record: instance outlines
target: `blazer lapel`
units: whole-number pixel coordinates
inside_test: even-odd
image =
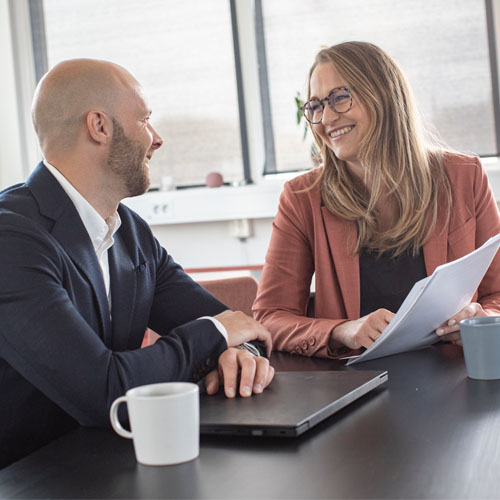
[[[360,310],[360,304],[359,259],[353,252],[356,242],[357,234],[357,230],[354,222],[345,221],[335,216],[324,206],[321,207],[323,220],[335,269],[341,290],[348,319],[354,319],[359,318]]]
[[[114,243],[109,252],[109,261],[111,288],[112,316],[112,329],[113,335],[112,340],[113,350],[122,351],[128,349],[128,341],[130,333],[131,323],[136,301],[136,267],[130,256],[119,230],[114,237]]]
[[[100,320],[103,341],[108,345],[111,337],[111,322],[108,302],[101,269],[91,242],[90,238],[76,209],[64,190],[41,162],[26,182],[39,205],[41,214],[53,220],[54,224],[49,230],[79,270],[87,279],[91,285],[95,294],[98,309],[97,313]]]
[[[448,226],[449,222],[446,211],[440,211],[438,214],[436,226],[431,236],[425,244],[423,245],[424,257],[427,275],[430,276],[438,266],[447,262]]]

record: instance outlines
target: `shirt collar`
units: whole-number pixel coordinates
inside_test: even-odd
[[[88,233],[93,245],[95,251],[97,252],[106,238],[112,238],[121,225],[121,220],[118,212],[109,217],[105,220],[64,176],[64,175],[46,160],[43,160],[44,164],[60,184],[73,203]]]

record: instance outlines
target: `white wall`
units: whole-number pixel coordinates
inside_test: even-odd
[[[271,232],[272,219],[257,219],[251,221],[252,236],[245,240],[240,241],[238,238],[231,236],[231,225],[230,221],[153,226],[153,230],[160,243],[167,249],[174,259],[186,268],[253,266],[263,264]]]

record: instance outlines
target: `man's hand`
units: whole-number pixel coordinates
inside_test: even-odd
[[[395,314],[386,309],[379,309],[359,319],[345,322],[334,328],[331,335],[333,339],[352,349],[357,349],[361,347],[368,348],[382,333]]]
[[[454,341],[458,344],[461,345],[459,322],[465,319],[475,317],[488,316],[479,303],[470,303],[445,323],[436,329],[436,334],[443,340],[450,341]]]
[[[268,356],[270,355],[272,348],[272,342],[270,333],[259,323],[242,312],[227,310],[214,317],[225,327],[228,335],[228,347],[234,347],[253,340],[260,340],[265,344]]]
[[[246,350],[234,348],[229,348],[220,355],[218,362],[219,363],[218,370],[211,371],[205,378],[205,383],[207,394],[212,395],[218,391],[221,381],[223,381],[225,395],[229,398],[235,397],[238,386],[238,374],[241,370],[240,377],[239,394],[243,397],[248,397],[253,394],[259,394],[269,385],[273,378],[275,373],[274,369],[266,358],[262,357],[257,357]]]

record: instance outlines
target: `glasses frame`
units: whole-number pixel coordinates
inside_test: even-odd
[[[327,103],[331,110],[338,114],[343,114],[348,112],[352,107],[352,88],[344,86],[340,86],[333,89],[329,92],[327,96],[321,99],[311,99],[305,103],[300,108],[305,119],[311,124],[319,124],[323,119],[325,107],[325,100]],[[335,106],[330,105],[330,95],[339,90],[344,90],[348,93],[350,100],[348,109],[344,111],[336,111]],[[307,117],[305,111],[305,107],[312,101],[320,104],[322,108],[321,116],[318,121],[312,121]]]

